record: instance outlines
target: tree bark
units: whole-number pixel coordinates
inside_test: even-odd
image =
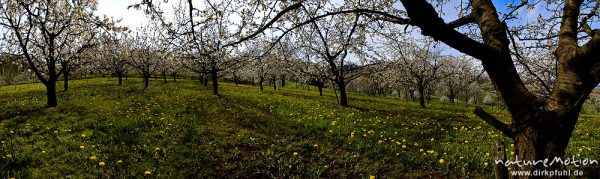
[[[346,87],[343,81],[341,82],[339,82],[338,85],[339,90],[340,94],[340,105],[346,107],[348,106],[348,102],[346,90]]]
[[[323,88],[324,84],[322,82],[318,82],[317,87],[318,87],[319,95],[322,96],[323,96]]]
[[[420,84],[418,88],[419,98],[419,104],[421,108],[425,108],[425,97],[424,92],[425,94],[424,90],[425,91],[424,87],[421,85]]]
[[[123,75],[121,74],[117,74],[118,78],[118,85],[122,85],[122,81]]]
[[[56,81],[51,79],[44,85],[46,86],[47,94],[47,106],[50,107],[55,107],[59,104],[57,103],[56,86]]]
[[[68,84],[69,80],[70,72],[69,72],[70,70],[69,69],[65,69],[64,72],[64,86],[63,91],[68,91],[69,86],[69,82]]]
[[[213,90],[213,95],[218,96],[219,96],[218,87],[218,72],[215,66],[212,66],[211,69],[212,86]]]
[[[263,91],[263,84],[264,78],[261,76],[259,80],[259,82],[260,90]]]
[[[274,90],[278,89],[277,88],[276,78],[274,75],[272,78],[272,82]]]
[[[165,71],[162,72],[163,82],[166,83],[167,83],[167,76]]]
[[[173,72],[175,73],[172,73],[173,78],[173,82],[176,82],[177,77],[177,73]]]
[[[281,78],[281,87],[285,87],[286,82],[285,79],[286,75],[282,75]]]
[[[150,74],[144,74],[144,86],[143,90],[145,91],[145,90],[149,85],[149,80],[151,76]]]
[[[204,86],[208,86],[208,76],[203,75],[203,80],[204,80],[203,84]]]

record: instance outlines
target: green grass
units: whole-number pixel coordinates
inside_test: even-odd
[[[34,178],[77,177],[142,177],[146,171],[151,171],[153,177],[247,177],[366,178],[370,176],[405,177],[465,177],[492,177],[493,147],[495,139],[502,139],[508,144],[509,140],[474,116],[464,104],[431,104],[427,109],[419,109],[418,103],[389,98],[350,94],[351,107],[343,108],[338,105],[333,92],[327,90],[324,97],[318,96],[318,90],[295,87],[294,83],[277,90],[265,86],[265,91],[260,91],[257,87],[220,83],[221,97],[214,97],[209,87],[201,86],[197,81],[181,80],[164,84],[160,81],[151,80],[151,86],[143,94],[141,79],[129,79],[120,87],[112,77],[72,81],[70,91],[59,93],[59,107],[45,108],[45,91],[40,83],[0,87],[0,163],[0,177]],[[583,114],[568,149],[568,155],[600,159],[598,144],[600,129],[599,115]],[[504,120],[509,118],[504,111],[489,110]],[[104,162],[106,166],[99,166],[99,162]],[[508,145],[508,154],[513,149]]]

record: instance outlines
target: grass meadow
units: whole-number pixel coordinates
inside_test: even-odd
[[[72,80],[70,91],[58,93],[59,107],[45,108],[45,90],[40,83],[4,86],[0,88],[0,178],[113,177],[167,177],[262,178],[266,177],[291,178],[450,177],[493,177],[494,142],[501,138],[507,145],[507,155],[512,153],[511,141],[470,113],[474,107],[463,104],[444,104],[433,102],[423,110],[415,102],[386,97],[376,97],[350,93],[350,107],[339,107],[334,92],[326,90],[324,96],[319,96],[317,89],[302,87],[291,83],[275,90],[266,86],[263,92],[257,87],[220,82],[221,97],[213,96],[210,87],[203,86],[197,81],[181,79],[175,82],[164,83],[160,80],[151,80],[149,88],[142,93],[142,79],[130,78],[119,87],[115,78]],[[595,114],[582,114],[567,151],[567,156],[575,155],[581,158],[600,159],[600,116]],[[485,107],[491,113],[507,121],[509,117],[502,109]]]

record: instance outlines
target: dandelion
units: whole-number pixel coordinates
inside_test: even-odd
[[[81,134],[81,137],[84,138],[87,136],[85,134]]]
[[[355,134],[355,131],[352,131],[350,135],[351,138],[354,138]]]
[[[375,179],[376,177],[372,175],[368,178],[371,179]]]
[[[408,147],[406,145],[402,145],[402,148],[405,149]]]
[[[293,155],[296,156],[299,154],[297,152],[293,152]]]
[[[106,166],[105,165],[105,162],[99,162],[99,166],[102,167]]]
[[[488,166],[488,162],[484,162],[484,166],[487,167]]]
[[[488,156],[491,154],[489,153],[484,154],[487,156]]]
[[[331,124],[333,126],[335,126],[337,122],[338,121],[332,121]]]
[[[317,148],[318,146],[318,144],[314,144],[313,147]]]
[[[91,160],[96,160],[98,158],[96,156],[92,156],[88,158]]]
[[[424,149],[420,149],[419,152],[424,152]]]
[[[460,156],[459,159],[461,159],[461,160],[465,158],[462,156]]]
[[[151,176],[152,175],[151,171],[145,171],[144,174],[144,176]]]
[[[427,150],[427,153],[433,154],[434,152],[434,150]]]
[[[443,159],[439,159],[439,161],[438,162],[443,165],[445,162],[445,160]]]
[[[122,164],[124,162],[122,160],[118,160],[117,163],[118,164]]]
[[[86,148],[82,145],[78,148],[83,149],[84,149]]]

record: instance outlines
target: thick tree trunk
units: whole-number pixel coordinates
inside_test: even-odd
[[[553,113],[534,111],[526,115],[531,117],[523,116],[518,116],[522,119],[526,119],[532,123],[530,124],[517,124],[523,128],[519,132],[515,133],[514,140],[515,152],[519,160],[528,161],[535,161],[548,159],[550,162],[556,157],[565,157],[565,151],[567,147],[575,126],[575,122],[565,123],[565,121],[577,121],[579,110],[570,112],[561,111],[564,115]],[[548,170],[563,169],[561,164],[547,167],[544,167],[542,163],[534,166],[530,165],[521,167],[517,166],[515,170],[527,171],[542,170]],[[563,160],[571,156],[566,156]]]
[[[218,87],[218,76],[216,67],[213,66],[211,70],[211,74],[212,82],[213,93],[215,96],[219,96]]]
[[[285,79],[285,77],[287,76],[283,75],[281,77],[281,87],[285,87],[286,82]]]
[[[177,73],[172,73],[173,78],[173,82],[176,82],[177,77]]]
[[[57,103],[56,86],[56,81],[54,80],[50,80],[44,85],[46,86],[47,94],[47,106],[50,107],[55,107],[59,104]]]
[[[162,72],[163,82],[166,83],[167,83],[167,77],[166,72]]]
[[[118,85],[122,85],[122,81],[123,75],[122,74],[118,74]]]

